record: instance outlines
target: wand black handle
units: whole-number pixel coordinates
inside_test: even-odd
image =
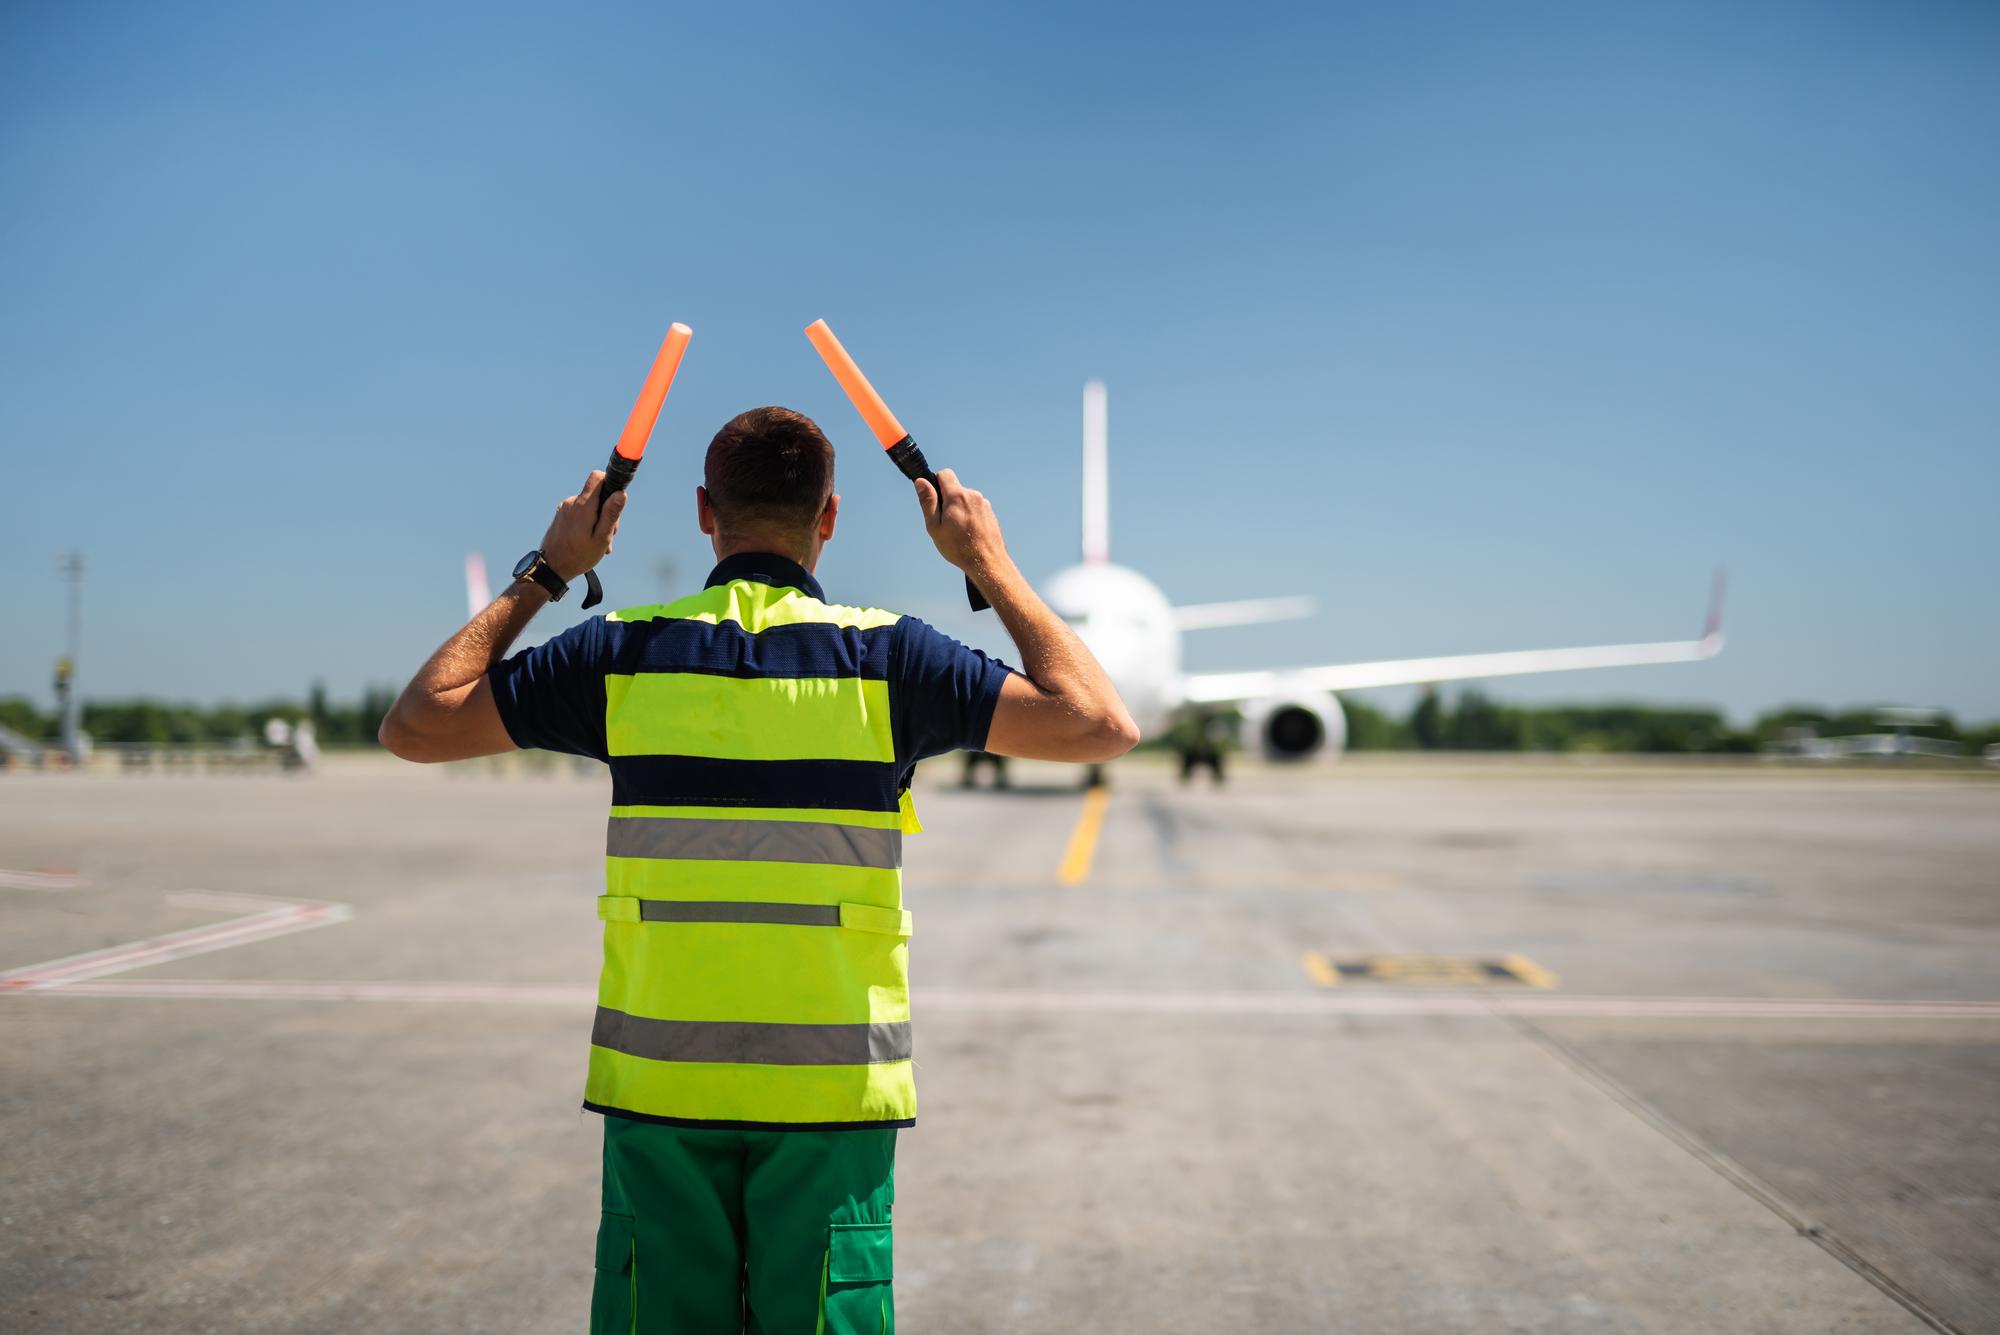
[[[928,482],[938,491],[941,503],[941,490],[937,476],[928,464],[921,450],[910,436],[906,435],[900,440],[886,449],[889,458],[908,479],[915,480],[921,479]],[[969,604],[974,612],[986,610],[991,606],[968,574],[964,581]]]
[[[627,488],[639,465],[639,460],[629,459],[614,450],[605,469],[606,477],[600,488],[597,511],[600,518],[604,506],[611,496]],[[586,594],[581,604],[582,609],[590,609],[603,601],[603,588],[594,568],[585,572]]]

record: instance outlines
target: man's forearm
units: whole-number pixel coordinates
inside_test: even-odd
[[[399,743],[413,746],[429,730],[443,725],[466,701],[484,674],[500,661],[537,612],[549,602],[547,593],[534,583],[514,582],[432,654],[404,689],[381,726],[382,741],[396,750]]]
[[[517,581],[507,586],[488,606],[451,637],[425,663],[404,693],[420,690],[433,696],[470,686],[504,656],[535,615],[550,602],[547,593],[535,584]]]
[[[442,761],[497,754],[516,746],[486,676],[550,597],[539,583],[517,579],[430,656],[402,692],[377,731],[380,742],[395,755],[414,761]],[[590,472],[580,492],[561,501],[534,557],[564,582],[577,579],[608,555],[628,494],[623,490],[603,501],[604,471]]]
[[[913,483],[927,530],[942,556],[972,579],[998,614],[1020,652],[1022,671],[1003,680],[986,741],[999,754],[1099,763],[1123,754],[1139,741],[1139,730],[1109,677],[1079,636],[1041,600],[1008,556],[996,517],[983,494],[960,485],[952,469]]]
[[[1080,714],[1124,713],[1122,703],[1109,677],[1071,627],[1044,602],[1009,558],[1004,557],[980,568],[977,582],[1003,623],[1021,655],[1023,673],[1039,687]]]

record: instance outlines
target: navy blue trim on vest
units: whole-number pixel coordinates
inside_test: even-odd
[[[682,618],[659,618],[629,622],[606,621],[604,627],[608,643],[604,670],[611,674],[686,673],[745,678],[854,678],[887,680],[894,625],[863,629],[818,622],[775,626],[753,634],[734,621],[716,623]]]
[[[775,587],[793,587],[821,602],[826,601],[822,588],[812,575],[796,562],[773,553],[743,552],[724,558],[711,572],[703,587],[714,587],[739,579],[745,579]]]
[[[873,1130],[908,1128],[915,1125],[915,1118],[867,1121],[827,1122],[774,1122],[683,1118],[639,1113],[596,1104],[586,1100],[581,1104],[585,1110],[603,1115],[632,1121],[693,1129],[759,1131],[817,1132]]]
[[[889,762],[838,760],[745,760],[667,755],[612,756],[609,761],[613,784],[612,805],[785,807],[893,812],[900,809],[896,765]]]

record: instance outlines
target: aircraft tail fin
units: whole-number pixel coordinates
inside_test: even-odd
[[[1109,561],[1107,393],[1103,381],[1091,380],[1085,384],[1083,399],[1082,551],[1082,559],[1087,563],[1104,563]]]
[[[467,555],[465,563],[465,573],[468,602],[468,619],[476,617],[493,601],[483,557],[480,553],[474,552]]]

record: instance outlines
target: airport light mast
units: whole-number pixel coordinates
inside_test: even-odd
[[[81,590],[85,564],[80,552],[71,552],[58,567],[68,582],[66,655],[57,663],[55,683],[60,715],[60,743],[74,765],[81,765],[87,757],[87,742],[82,731],[80,719],[80,699],[75,688],[75,667],[80,650]]]

